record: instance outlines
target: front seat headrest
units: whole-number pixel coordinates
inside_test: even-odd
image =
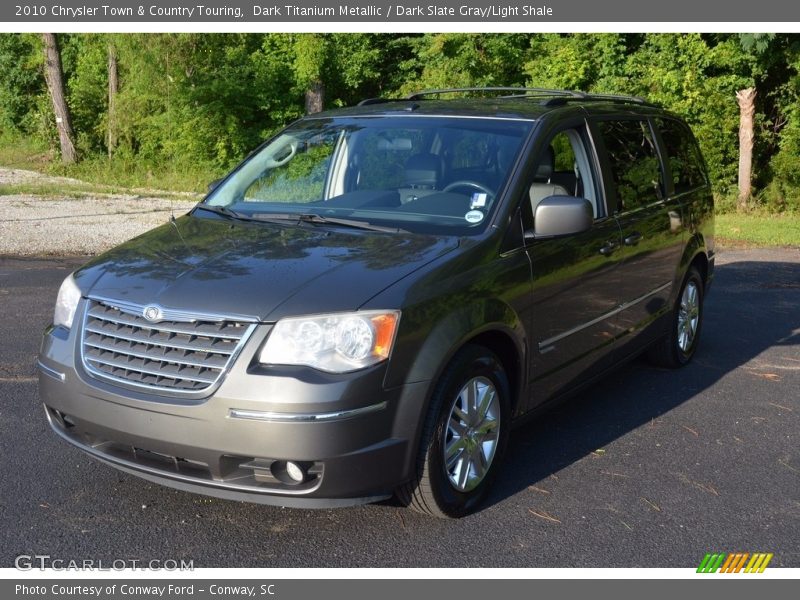
[[[543,153],[536,170],[535,179],[538,181],[549,182],[550,179],[555,169],[555,153],[552,146],[548,146]]]
[[[411,156],[407,161],[405,167],[405,184],[412,187],[419,187],[436,188],[442,178],[443,168],[443,161],[441,157],[437,155],[428,153],[422,153]]]

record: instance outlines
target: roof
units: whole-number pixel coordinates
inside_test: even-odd
[[[663,111],[656,106],[636,97],[587,94],[580,92],[557,90],[538,90],[530,88],[464,88],[448,90],[434,90],[412,94],[406,99],[390,100],[378,98],[363,101],[357,106],[331,110],[315,114],[315,118],[406,115],[500,118],[535,120],[546,114],[565,107],[583,107],[592,112],[631,110],[639,114],[651,114]],[[455,94],[464,92],[476,93],[505,92],[503,96],[464,96],[451,99],[440,99],[440,94]]]

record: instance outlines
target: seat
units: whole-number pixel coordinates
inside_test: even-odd
[[[529,189],[529,195],[532,211],[534,215],[538,205],[544,198],[555,195],[562,195],[566,196],[571,194],[563,187],[551,182],[551,178],[554,171],[555,163],[555,153],[552,147],[548,147],[544,155],[537,168],[534,180]]]
[[[437,188],[441,180],[444,168],[443,159],[438,155],[427,153],[412,155],[406,162],[404,176],[405,187],[422,188],[433,189]]]
[[[399,190],[401,204],[435,193],[442,180],[444,169],[444,162],[441,156],[427,153],[413,155],[406,161],[404,172],[404,184]]]

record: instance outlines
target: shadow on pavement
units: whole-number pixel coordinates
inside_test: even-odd
[[[502,468],[488,503],[495,504],[550,476],[623,435],[661,416],[707,389],[725,375],[751,360],[771,346],[800,346],[800,264],[787,262],[760,262],[742,261],[717,266],[715,279],[705,304],[705,318],[700,345],[692,363],[679,371],[657,369],[649,366],[643,358],[637,359],[601,380],[587,392],[581,393],[528,424],[513,432]]]

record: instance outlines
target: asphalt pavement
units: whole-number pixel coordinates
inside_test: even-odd
[[[195,567],[695,567],[706,552],[773,552],[772,566],[800,567],[800,249],[729,250],[719,254],[716,279],[707,301],[703,337],[693,364],[677,372],[652,368],[641,358],[616,371],[593,388],[514,433],[491,500],[482,512],[458,521],[435,520],[389,503],[346,509],[312,511],[278,508],[213,499],[156,486],[98,463],[65,444],[49,431],[38,396],[33,366],[42,330],[50,321],[58,285],[80,259],[0,259],[0,567],[11,567],[17,554],[46,554],[65,559],[193,560]]]

